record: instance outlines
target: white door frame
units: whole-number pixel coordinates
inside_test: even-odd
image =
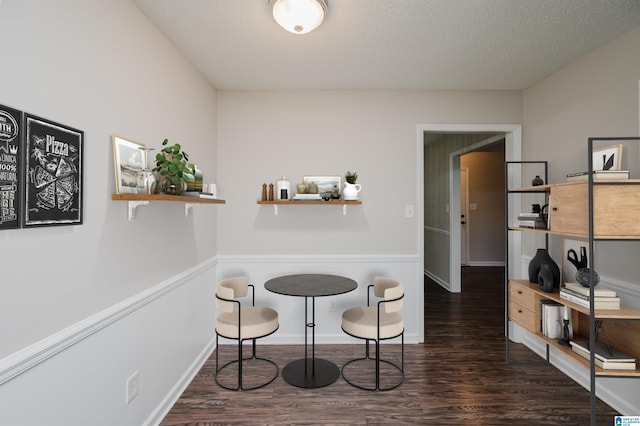
[[[417,202],[416,211],[418,266],[418,277],[424,276],[424,132],[445,133],[463,133],[486,132],[491,133],[500,132],[505,134],[505,161],[520,161],[522,157],[522,125],[486,124],[418,124],[417,129],[417,161],[418,165],[417,188],[416,198]],[[451,205],[449,209],[450,219],[450,275],[449,292],[461,292],[460,265],[460,227],[456,225],[459,220],[459,173],[456,175],[450,167],[450,187],[458,188],[458,192],[454,194],[450,189],[450,201]],[[513,241],[513,245],[509,245],[515,254],[520,252],[520,241]],[[424,294],[424,286],[419,286],[419,301],[423,306]],[[422,321],[419,330],[419,334],[424,337],[424,325]],[[457,165],[459,169],[459,156],[452,159],[453,164],[457,157]],[[453,203],[457,204],[457,209],[453,208]]]

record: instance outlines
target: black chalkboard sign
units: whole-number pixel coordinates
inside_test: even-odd
[[[25,114],[25,166],[24,226],[71,225],[82,223],[82,153],[84,132],[27,114]]]
[[[23,131],[22,112],[5,106],[0,105],[0,229],[14,229],[20,227],[21,211],[21,193],[23,185],[22,173],[23,155]]]

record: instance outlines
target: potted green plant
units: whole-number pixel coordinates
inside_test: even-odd
[[[157,173],[159,182],[160,189],[163,193],[175,195],[179,195],[185,192],[187,188],[185,180],[185,175],[190,174],[195,174],[195,166],[189,163],[188,154],[181,149],[181,145],[177,143],[170,145],[166,137],[162,143],[163,147],[156,156],[156,167],[152,170]]]
[[[358,200],[358,194],[361,188],[361,185],[356,183],[357,177],[358,177],[357,172],[352,172],[348,171],[345,175],[345,179],[346,181],[344,185],[343,196],[343,200]]]
[[[353,172],[347,171],[345,176],[346,182],[347,182],[351,184],[356,184],[356,181],[358,176],[357,172]]]

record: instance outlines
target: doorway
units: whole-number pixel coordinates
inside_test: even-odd
[[[522,130],[520,125],[417,125],[417,149],[418,175],[416,217],[417,226],[418,276],[428,276],[449,292],[460,293],[461,287],[460,207],[460,157],[464,152],[464,147],[460,147],[462,151],[449,156],[449,161],[444,170],[439,170],[441,177],[448,178],[449,186],[447,194],[440,194],[443,201],[425,206],[425,183],[429,177],[425,168],[425,135],[429,133],[472,134],[483,134],[488,137],[500,134],[504,137],[504,153],[506,161],[517,161],[521,160]],[[441,243],[434,252],[425,243],[427,233],[435,234]],[[425,218],[428,214],[430,221],[433,215],[441,217],[443,225],[439,228],[429,225],[425,227]],[[431,267],[426,256],[435,256],[440,269],[433,274],[424,265]],[[520,249],[520,241],[510,241],[510,246],[517,253]],[[424,342],[424,322],[419,323],[419,333]],[[419,302],[424,299],[424,287],[419,285]]]

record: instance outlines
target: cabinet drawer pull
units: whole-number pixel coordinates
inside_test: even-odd
[[[518,309],[518,313],[521,314],[522,312],[522,310],[520,309]]]
[[[522,294],[522,291],[520,290],[518,290],[518,294]]]

